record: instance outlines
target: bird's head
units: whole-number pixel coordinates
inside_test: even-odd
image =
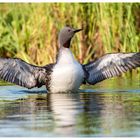
[[[71,27],[67,26],[65,27],[60,31],[58,39],[59,41],[59,45],[65,47],[65,48],[69,48],[70,46],[70,42],[75,33],[76,33],[82,30],[83,29],[75,29]]]

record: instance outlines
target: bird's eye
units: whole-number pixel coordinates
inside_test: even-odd
[[[72,30],[68,29],[68,33],[69,32]]]

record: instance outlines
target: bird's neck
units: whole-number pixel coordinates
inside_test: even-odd
[[[74,62],[75,60],[73,55],[70,49],[63,46],[61,46],[58,53],[57,59],[57,63],[62,64],[69,64]]]
[[[63,44],[63,47],[66,48],[70,48],[70,44],[71,40],[70,38],[66,43]]]

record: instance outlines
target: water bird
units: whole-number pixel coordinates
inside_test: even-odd
[[[65,26],[60,32],[58,38],[59,47],[59,51],[57,55],[56,62],[43,66],[36,66],[28,63],[18,58],[0,58],[0,79],[28,88],[40,87],[44,85],[46,85],[46,90],[47,88],[48,92],[54,93],[63,92],[76,92],[82,84],[89,84],[93,85],[106,79],[116,76],[118,76],[125,72],[129,70],[134,69],[140,66],[140,54],[139,52],[133,53],[114,53],[106,54],[94,61],[90,62],[86,64],[80,64],[74,57],[70,49],[70,46],[71,40],[75,34],[76,33],[82,30],[83,29],[77,29],[67,26]]]

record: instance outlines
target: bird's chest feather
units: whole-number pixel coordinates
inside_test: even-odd
[[[80,86],[83,80],[84,74],[82,67],[80,64],[75,62],[76,63],[64,64],[66,65],[59,64],[54,67],[51,78],[51,91],[53,92],[57,92],[70,91],[77,90]]]

